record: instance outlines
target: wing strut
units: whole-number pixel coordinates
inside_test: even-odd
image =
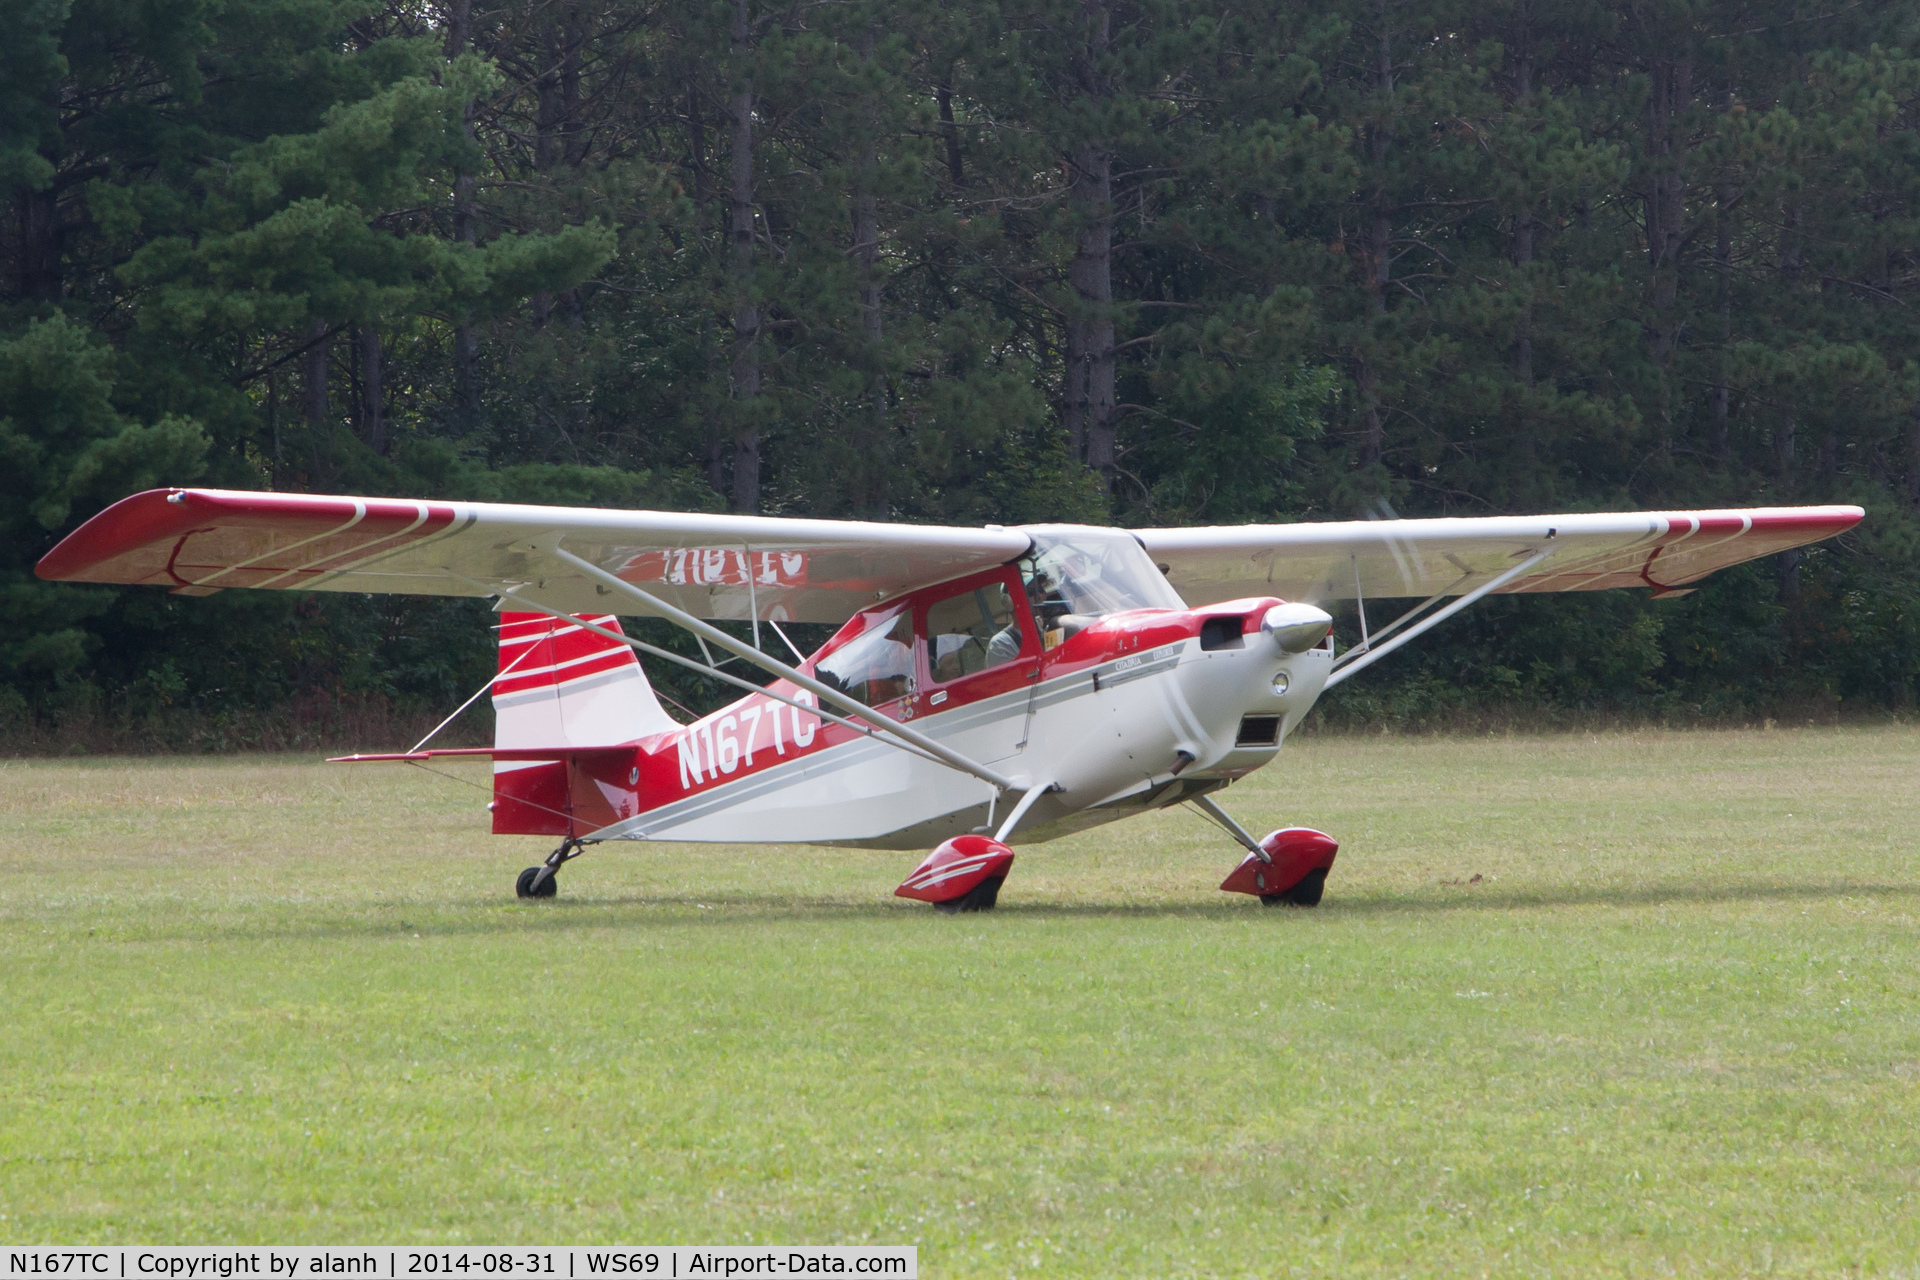
[[[1357,554],[1349,557],[1353,569],[1356,592],[1355,604],[1361,631],[1361,652],[1371,649],[1371,641],[1368,631],[1368,625],[1365,607],[1366,603],[1357,562]]]
[[[797,662],[804,662],[806,657],[791,640],[777,622],[770,619],[768,624],[795,656]]]
[[[1413,620],[1457,589],[1473,575],[1469,572],[1402,614],[1387,626],[1373,632],[1370,639],[1367,635],[1364,616],[1362,622],[1363,641],[1361,645],[1350,650],[1335,662],[1334,669],[1338,670],[1349,662],[1357,660],[1372,649],[1374,644],[1384,642],[1388,636]],[[1364,615],[1364,599],[1356,602]],[[1356,590],[1360,584],[1356,575]]]
[[[1333,687],[1500,587],[1552,555],[1556,547],[1548,546],[1521,563],[1467,593],[1445,608],[1438,610],[1387,643],[1370,649],[1349,663],[1334,670],[1323,685],[1323,691]],[[1549,540],[1555,535],[1549,530]]]
[[[825,703],[830,702],[851,715],[877,723],[873,727],[889,737],[896,738],[958,770],[980,778],[1001,791],[1016,789],[1013,780],[956,752],[921,732],[875,713],[863,703],[779,661],[702,620],[663,601],[558,545],[544,539],[532,549],[549,555],[579,571],[608,590],[618,592],[747,661],[814,694]]]

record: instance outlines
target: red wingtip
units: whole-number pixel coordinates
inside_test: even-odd
[[[382,498],[174,488],[145,491],[121,500],[80,525],[40,560],[35,571],[42,580],[161,585],[203,591],[245,586],[297,587],[351,563],[358,555],[436,534],[457,518],[453,504]]]
[[[154,571],[132,579],[95,577],[92,571],[129,550],[182,535],[194,527],[196,513],[190,509],[190,491],[173,488],[143,491],[122,499],[90,518],[42,557],[35,567],[36,576],[48,581],[168,581],[161,572],[164,560],[153,565]]]

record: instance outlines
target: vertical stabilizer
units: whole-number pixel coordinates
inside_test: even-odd
[[[516,749],[585,748],[619,745],[679,727],[658,702],[631,647],[540,613],[501,613],[498,668],[491,695],[496,714],[495,747]],[[606,615],[585,620],[617,632],[621,628],[615,616]]]

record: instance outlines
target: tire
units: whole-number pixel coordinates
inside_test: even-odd
[[[983,880],[965,895],[952,900],[933,904],[936,910],[946,914],[989,911],[997,904],[997,894],[1006,877],[990,877]]]
[[[516,895],[521,898],[553,898],[557,892],[557,875],[548,876],[544,883],[536,890],[532,885],[543,868],[535,866],[527,868],[521,872],[516,881]]]
[[[1319,901],[1327,892],[1327,867],[1314,867],[1300,878],[1300,882],[1291,889],[1275,894],[1260,894],[1260,906],[1319,906]]]
[[[1318,868],[1311,871],[1290,889],[1280,893],[1261,895],[1260,900],[1267,907],[1287,906],[1311,908],[1317,906],[1323,898],[1328,868]]]

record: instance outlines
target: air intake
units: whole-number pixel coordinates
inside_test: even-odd
[[[1238,615],[1211,617],[1204,620],[1200,630],[1201,650],[1227,650],[1244,648],[1244,619]]]
[[[1278,745],[1281,716],[1272,714],[1245,715],[1240,724],[1235,743],[1236,747],[1270,747]]]

